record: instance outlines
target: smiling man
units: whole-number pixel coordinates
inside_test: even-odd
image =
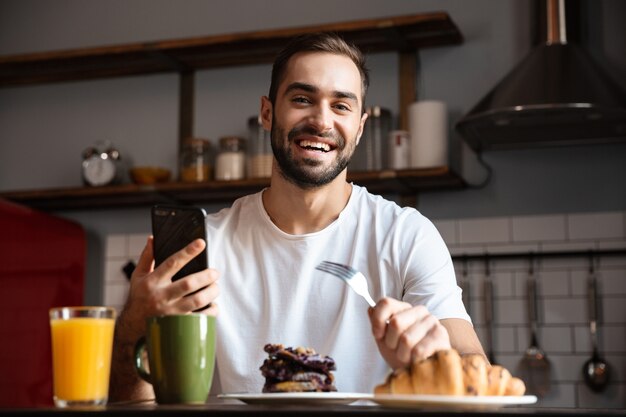
[[[171,276],[205,247],[202,241],[195,242],[153,270],[151,239],[147,244],[132,278],[128,301],[118,321],[111,387],[112,400],[145,398],[152,395],[150,387],[138,379],[133,368],[132,347],[144,330],[143,320],[152,315],[190,312],[212,302],[206,314],[218,315],[217,366],[212,392],[260,392],[265,382],[259,370],[265,355],[263,347],[268,343],[310,347],[336,360],[336,384],[338,391],[371,392],[390,371],[452,346],[462,353],[483,353],[461,299],[449,252],[432,223],[413,208],[403,208],[346,181],[346,170],[361,137],[367,116],[363,110],[369,80],[362,53],[334,35],[316,34],[294,39],[278,56],[273,67],[269,96],[261,98],[261,112],[264,128],[270,131],[274,158],[270,188],[238,200],[230,207],[207,217],[207,247],[210,268],[172,283]],[[314,269],[324,259],[353,266],[367,276],[369,289],[377,303],[372,309],[342,282]]]
[[[345,180],[345,170],[360,138],[367,115],[362,112],[363,98],[358,96],[363,88],[360,84],[360,76],[356,67],[349,57],[331,53],[309,52],[297,54],[287,65],[278,90],[270,90],[270,98],[263,97],[261,113],[265,129],[271,129],[272,148],[278,164],[280,177],[302,188],[308,190],[329,184],[342,174]]]
[[[323,229],[335,220],[348,201],[353,187],[346,182],[346,168],[360,139],[367,116],[363,111],[363,85],[359,71],[350,57],[334,53],[313,51],[309,52],[298,52],[285,62],[284,67],[275,66],[269,97],[262,97],[261,112],[264,128],[271,131],[271,142],[276,162],[273,169],[271,186],[263,193],[263,201],[266,211],[282,230],[291,234],[311,233]],[[274,83],[279,83],[275,89]]]

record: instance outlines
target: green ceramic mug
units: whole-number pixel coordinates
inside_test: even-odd
[[[216,336],[215,317],[198,314],[188,314],[186,315],[170,315],[151,317],[147,319],[147,327],[146,336],[139,339],[135,347],[135,366],[139,376],[153,386],[157,403],[162,404],[205,404],[210,388],[213,376],[215,360],[215,342]],[[150,371],[146,370],[144,359],[146,348]]]

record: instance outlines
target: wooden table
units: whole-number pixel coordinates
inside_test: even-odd
[[[536,417],[577,416],[626,416],[626,410],[568,409],[559,409],[508,407],[492,410],[469,410],[446,408],[399,409],[382,407],[375,405],[340,405],[320,406],[223,404],[217,403],[198,406],[187,406],[175,405],[169,406],[150,403],[140,404],[111,404],[104,408],[72,410],[49,408],[0,410],[0,415],[33,416],[57,416],[66,415],[74,417],[83,416],[116,416],[139,415],[162,416],[208,416],[212,417],[253,416],[283,416],[314,417],[327,417],[333,415],[352,417],[402,416],[439,417],[448,415],[470,417],[523,416]]]

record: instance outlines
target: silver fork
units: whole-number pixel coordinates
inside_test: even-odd
[[[355,292],[363,297],[372,308],[376,305],[369,292],[367,282],[365,276],[360,272],[349,266],[337,263],[326,261],[322,261],[315,269],[331,274],[341,279],[349,285]]]

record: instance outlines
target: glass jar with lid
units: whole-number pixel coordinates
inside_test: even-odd
[[[271,145],[270,133],[263,128],[262,124],[261,115],[248,118],[248,178],[266,178],[271,176],[273,156]]]
[[[372,171],[379,171],[387,168],[388,162],[388,148],[385,142],[391,129],[391,112],[387,109],[377,106],[372,106],[366,109],[369,116],[366,122],[364,134],[367,140],[364,143],[366,150],[366,169]]]
[[[180,180],[184,182],[202,182],[210,180],[211,167],[210,160],[210,143],[207,139],[193,138],[188,138],[183,141],[181,146],[180,161]]]
[[[349,171],[379,171],[388,168],[388,150],[386,144],[386,140],[391,129],[392,119],[390,110],[377,106],[368,106],[366,110],[368,117],[366,121],[361,139],[356,149],[349,166]]]
[[[237,136],[228,136],[220,138],[219,143],[219,151],[216,159],[215,178],[218,180],[239,180],[245,178],[246,164],[245,139]]]

